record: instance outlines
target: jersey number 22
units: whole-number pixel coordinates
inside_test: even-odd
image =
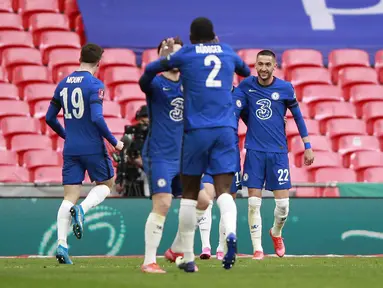
[[[83,94],[81,88],[77,87],[72,91],[70,99],[69,99],[71,103],[73,108],[72,111],[69,111],[68,106],[68,88],[63,88],[60,93],[60,97],[63,97],[64,111],[64,118],[67,119],[72,119],[72,114],[77,119],[81,119],[84,113],[84,105]]]

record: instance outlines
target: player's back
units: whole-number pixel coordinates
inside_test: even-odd
[[[241,82],[239,87],[247,96],[247,102],[249,114],[248,123],[248,127],[252,127],[248,130],[246,137],[245,148],[253,150],[267,152],[284,153],[288,153],[287,141],[285,131],[285,124],[284,119],[287,108],[297,104],[293,87],[290,83],[275,77],[272,83],[268,86],[262,86],[258,81],[258,77],[250,76]]]
[[[232,95],[231,94],[233,78],[236,68],[240,65],[241,61],[239,57],[229,45],[222,43],[211,43],[209,44],[200,44],[186,45],[178,52],[182,62],[180,67],[182,82],[184,86],[185,112],[185,130],[189,130],[201,128],[228,127],[235,127],[235,117],[233,117]]]
[[[149,113],[149,132],[144,145],[143,154],[145,156],[153,159],[172,160],[180,160],[183,130],[184,126],[183,119],[183,108],[184,100],[182,94],[182,88],[181,81],[173,81],[168,79],[161,75],[154,78],[151,84],[150,91],[146,92],[147,96],[147,101]]]
[[[98,130],[96,125],[92,121],[91,108],[91,104],[95,102],[102,102],[104,94],[104,86],[102,82],[87,71],[76,71],[63,79],[58,85],[55,92],[60,95],[60,101],[64,111],[64,121],[66,136],[63,153],[65,155],[86,155],[102,153],[106,152],[104,141]]]

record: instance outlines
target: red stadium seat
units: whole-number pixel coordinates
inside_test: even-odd
[[[114,88],[116,85],[126,83],[138,83],[138,81],[141,75],[141,73],[139,69],[135,67],[110,67],[105,69],[104,74],[104,83],[110,88]]]
[[[378,75],[379,82],[382,84],[383,84],[383,50],[379,50],[381,51],[377,51],[375,55],[375,68]]]
[[[36,84],[32,84],[25,86],[23,93],[23,99],[28,102],[28,104],[33,106],[37,101],[44,100],[51,100],[53,96],[56,86],[53,84],[42,83],[38,83]]]
[[[24,30],[22,23],[22,19],[21,19],[20,15],[12,13],[1,13],[0,16],[0,31],[3,30],[17,30],[21,31]]]
[[[3,135],[7,137],[12,136],[16,134],[38,134],[40,131],[40,125],[38,120],[36,119],[25,117],[10,117],[3,119],[1,122],[1,129],[3,133]]]
[[[3,135],[1,133],[0,136],[0,150],[6,150],[7,148],[6,141]]]
[[[56,141],[56,145],[55,143],[54,148],[57,150],[55,151],[61,152],[63,151],[64,145],[64,139],[60,138],[62,137],[57,137]]]
[[[34,1],[26,0],[16,0],[18,3],[18,12],[23,18],[23,23],[25,28],[27,28],[28,27],[29,19],[33,14],[40,13],[45,13],[49,12],[53,13],[57,13],[59,12],[58,1],[56,0],[32,0]]]
[[[70,28],[73,29],[74,29],[75,20],[76,18],[80,13],[77,3],[77,0],[66,0],[64,9],[64,13],[69,17],[70,21]]]
[[[243,137],[245,137],[247,131],[247,127],[242,120],[243,119],[240,119],[238,125],[238,134],[240,138]]]
[[[10,144],[12,152],[13,151],[19,152],[24,152],[30,150],[42,150],[51,149],[52,147],[52,142],[50,138],[48,136],[44,135],[17,135],[13,137],[12,138]]]
[[[147,64],[156,60],[159,58],[157,51],[157,49],[147,49],[146,51],[145,49],[142,55],[142,60],[141,67],[144,68]]]
[[[27,47],[34,48],[32,36],[29,32],[21,31],[0,31],[0,54],[4,49],[8,48],[17,47]]]
[[[333,102],[339,102],[344,100],[343,98],[341,89],[337,86],[331,85],[309,85],[304,87],[302,93],[301,98],[298,98],[298,101],[302,101],[303,103],[307,103],[310,107],[315,104],[319,102],[325,101],[328,102],[332,101]]]
[[[18,157],[16,152],[7,150],[0,150],[0,169],[7,169],[7,168],[1,166],[13,166],[18,164]]]
[[[51,83],[51,78],[47,68],[43,66],[17,66],[13,71],[12,80],[13,78],[13,84],[17,85],[19,87],[20,91],[24,91],[23,90],[26,85],[37,83]]]
[[[119,104],[115,102],[111,101],[105,101],[104,99],[103,104],[103,113],[104,117],[121,118],[121,108]]]
[[[308,106],[304,103],[300,103],[299,106],[302,114],[304,118],[309,118],[309,111]],[[288,109],[287,108],[286,117],[289,118],[293,118],[293,116],[290,110]]]
[[[67,76],[77,70],[78,70],[79,66],[80,65],[68,65],[64,66],[60,66],[62,67],[56,69],[56,73],[54,74],[53,75],[53,79],[54,83],[58,83],[59,82]]]
[[[245,63],[252,67],[255,66],[257,58],[257,54],[263,49],[243,49],[238,51],[238,54],[242,59]]]
[[[81,44],[82,45],[84,45],[86,41],[85,31],[83,22],[81,13],[80,15],[77,16],[75,20],[75,32],[80,36]]]
[[[379,101],[375,102],[370,102],[366,103],[363,107],[362,114],[363,118],[366,122],[367,126],[367,131],[370,135],[373,134],[373,126],[375,121],[381,119],[383,119],[383,101]]]
[[[14,166],[10,166],[6,168],[8,169],[0,169],[0,182],[9,183],[25,183],[29,182],[29,173],[27,169],[23,167]]]
[[[329,85],[331,82],[330,75],[327,69],[322,67],[304,67],[302,68],[296,68],[291,71],[291,82],[294,86],[298,99],[301,99],[302,91],[305,86],[315,84]]]
[[[106,118],[106,122],[110,130],[113,135],[117,134],[121,134],[124,133],[124,126],[126,125],[130,125],[131,123],[129,120],[121,118]]]
[[[38,101],[34,104],[33,111],[33,116],[34,118],[43,120],[45,126],[45,116],[47,111],[50,104],[50,101],[48,100],[40,100],[42,101]],[[59,121],[63,116],[63,109],[61,109],[58,115]]]
[[[13,8],[13,4],[12,1],[14,0],[4,0],[0,1],[0,12],[14,12]]]
[[[374,131],[373,135],[377,137],[380,141],[381,147],[382,152],[383,150],[383,119],[381,120],[377,120],[374,124]]]
[[[308,67],[323,67],[323,57],[320,51],[309,49],[290,49],[292,50],[287,50],[283,52],[282,57],[282,64],[281,66],[285,73],[286,80],[290,80],[291,76],[290,74],[291,70],[295,68]]]
[[[330,71],[333,83],[337,85],[338,79],[338,74],[341,69],[347,67],[370,67],[369,55],[366,51],[357,49],[338,49],[332,50],[329,54],[329,62],[328,67]]]
[[[2,56],[2,66],[6,68],[9,76],[12,76],[13,70],[15,67],[23,65],[42,65],[41,54],[39,50],[32,48],[10,48],[3,51]],[[14,78],[8,77],[11,82]]]
[[[351,183],[357,181],[356,173],[353,170],[344,168],[320,168],[315,173],[315,182],[320,182],[324,183],[329,182],[347,182]],[[340,197],[339,192],[336,188],[317,188],[318,193],[320,193],[322,197]]]
[[[23,160],[24,166],[30,170],[35,169],[41,167],[57,166],[61,165],[62,161],[61,160],[62,158],[60,154],[55,151],[51,150],[30,150],[32,151],[27,151],[23,156]]]
[[[318,135],[310,135],[310,140],[312,147],[313,151],[321,151],[330,152],[332,151],[331,144],[331,143],[327,137]],[[302,155],[303,155],[305,150],[304,145],[300,136],[296,136],[291,139],[291,143],[290,150],[294,154],[295,160],[294,164],[295,163],[301,164]]]
[[[102,61],[100,63],[100,67],[99,71],[100,75],[100,78],[103,78],[104,72],[106,68],[110,67],[123,66],[127,66],[136,67],[136,56],[134,52],[132,50],[128,49],[120,49],[118,48],[114,49],[108,48],[110,49],[105,49],[105,51],[102,57]]]
[[[379,85],[369,84],[363,84],[361,85],[356,85],[351,87],[350,90],[350,102],[354,103],[357,109],[357,115],[358,117],[362,117],[362,108],[365,103],[372,101],[382,101],[382,106],[383,104],[383,87]]]
[[[29,107],[27,103],[23,101],[11,100],[1,100],[0,103],[0,119],[3,119],[4,117],[19,116],[25,117],[30,116],[29,109]]]
[[[140,100],[145,100],[146,98],[145,94],[142,92],[138,84],[123,84],[115,86],[113,99],[121,104],[123,104],[129,101]]]
[[[364,171],[363,176],[364,182],[373,182],[382,183],[383,179],[383,167],[376,167],[374,168],[368,168]]]
[[[13,85],[15,84],[5,83],[0,83],[0,100],[19,100],[19,94],[17,86]]]
[[[349,68],[344,68],[339,71],[339,76],[338,85],[342,88],[344,97],[347,102],[350,98],[350,90],[354,85],[365,84],[378,84],[377,75],[374,69],[366,67],[347,67]]]
[[[52,72],[53,76],[57,73],[57,69],[61,67],[71,65],[75,65],[79,66],[80,49],[54,49],[49,53],[48,60],[49,58],[48,66]]]
[[[308,166],[305,166],[303,157],[302,156],[301,162],[299,166],[304,167],[308,170],[315,170],[320,168],[337,167],[342,167],[342,161],[341,157],[338,153],[334,152],[317,151],[315,154],[315,160],[312,165]]]
[[[383,153],[378,151],[358,151],[356,152],[351,154],[350,157],[350,165],[349,167],[357,172],[358,180],[359,181],[363,181],[363,173],[365,169],[370,168],[379,167],[383,168]]]
[[[306,169],[302,168],[292,167],[290,167],[290,173],[291,177],[290,177],[293,184],[306,183],[311,181],[308,174]],[[295,187],[290,190],[291,191],[295,189],[295,197],[305,197],[310,198],[317,197],[320,195],[317,195],[314,188],[308,187]]]
[[[124,108],[124,117],[130,121],[131,122],[135,121],[136,112],[140,109],[141,106],[146,105],[146,102],[144,101],[139,100],[135,101],[131,101],[126,104]]]
[[[34,183],[62,183],[62,168],[58,166],[54,167],[43,167],[37,168],[34,172]]]
[[[30,17],[29,24],[29,31],[33,34],[34,44],[37,46],[40,41],[40,36],[42,32],[51,31],[70,31],[68,18],[66,15],[55,13],[39,13],[34,15]]]
[[[45,125],[44,130],[45,134],[52,138],[58,138],[59,136],[47,125]],[[60,124],[64,127],[65,127],[64,123],[64,119],[61,110],[60,113],[62,114],[57,117],[57,118]],[[39,118],[44,121],[41,122],[45,122],[45,115],[44,113],[43,118]],[[44,102],[42,101],[38,102],[36,104],[37,106],[40,102]]]
[[[0,83],[5,83],[9,82],[8,78],[7,73],[4,68],[0,66]]]
[[[48,54],[52,49],[61,48],[81,48],[80,39],[77,33],[68,31],[49,31],[41,33],[40,40],[39,48],[43,56],[43,63],[48,63]]]
[[[344,118],[356,118],[356,110],[354,105],[348,102],[320,102],[314,106],[311,110],[311,115],[315,119],[319,121],[321,133],[325,133],[326,124],[329,119]]]
[[[58,0],[59,4],[59,8],[60,12],[64,12],[65,6],[65,4],[66,0]]]
[[[326,125],[327,127],[326,135],[327,135],[333,140],[337,140],[338,137],[349,135],[366,135],[366,125],[364,121],[356,119],[332,119],[328,121]]]

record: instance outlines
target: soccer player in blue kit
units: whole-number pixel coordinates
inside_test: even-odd
[[[274,212],[274,223],[269,232],[272,239],[275,251],[279,257],[283,257],[285,253],[285,247],[282,236],[282,229],[287,218],[289,210],[289,191],[291,184],[288,156],[288,151],[284,118],[287,108],[291,111],[305,147],[304,160],[305,165],[311,165],[314,160],[314,154],[311,147],[306,126],[297,101],[294,89],[291,83],[280,79],[273,76],[273,72],[276,67],[276,61],[275,54],[268,49],[258,52],[256,66],[258,77],[254,76],[247,77],[237,87],[246,99],[246,105],[249,112],[245,145],[246,151],[246,157],[244,166],[243,185],[248,187],[249,199],[248,198],[249,219],[248,219],[254,254],[253,259],[261,260],[264,256],[261,242],[262,224],[260,211],[262,200],[262,189],[265,183],[265,189],[273,191],[276,205]]]
[[[194,239],[196,223],[196,208],[202,174],[206,171],[207,167],[211,169],[214,179],[215,190],[218,197],[217,201],[220,209],[226,232],[228,249],[223,261],[224,268],[229,269],[235,264],[236,252],[236,226],[237,212],[236,205],[230,193],[233,175],[236,171],[235,124],[235,118],[231,92],[234,72],[245,77],[250,75],[250,69],[228,45],[217,43],[212,23],[209,19],[200,17],[194,20],[191,25],[190,34],[191,45],[185,45],[177,52],[147,65],[143,77],[151,77],[160,72],[178,68],[181,73],[181,78],[184,89],[184,131],[181,161],[181,176],[183,191],[179,213],[179,233],[182,240],[184,257],[179,263],[178,267],[186,272],[195,272]],[[167,45],[173,50],[174,40],[169,38]]]
[[[162,237],[165,220],[173,198],[181,194],[179,181],[180,167],[181,148],[184,124],[183,117],[183,108],[184,102],[180,77],[179,69],[174,69],[158,75],[152,74],[153,78],[147,77],[141,77],[139,82],[141,90],[146,94],[149,113],[149,129],[143,150],[143,158],[144,170],[148,177],[153,207],[151,212],[148,217],[145,227],[145,258],[141,270],[146,273],[166,273],[156,262],[157,249],[160,243]],[[158,54],[163,57],[179,50],[183,44],[179,38],[175,38],[172,52],[166,44],[166,39],[160,43],[157,49]],[[204,213],[210,202],[210,198],[204,190],[199,194],[197,208],[197,216],[201,217]]]
[[[104,137],[114,147],[118,150],[123,150],[123,142],[117,140],[111,133],[104,119],[102,106],[104,95],[104,84],[98,79],[93,76],[97,70],[104,50],[98,45],[90,43],[82,47],[81,52],[79,69],[63,79],[57,86],[46,115],[46,122],[61,138],[65,139],[63,154],[63,167],[62,171],[64,190],[64,199],[59,209],[57,219],[58,247],[56,253],[56,258],[60,264],[72,264],[68,252],[67,237],[72,219],[74,235],[80,240],[83,235],[83,228],[84,216],[89,210],[102,202],[110,193],[113,183],[114,170],[105,146]],[[89,175],[91,180],[96,182],[96,186],[92,188],[87,197],[82,201],[80,205],[76,205],[80,195],[81,184],[85,176],[85,170]],[[58,121],[57,116],[62,107],[64,111],[64,129]]]

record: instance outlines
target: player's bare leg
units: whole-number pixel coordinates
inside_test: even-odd
[[[223,222],[222,217],[220,217],[219,226],[219,241],[218,246],[216,252],[216,259],[219,260],[223,260],[225,248],[226,240],[226,236]],[[236,200],[236,194],[234,193],[235,194],[231,194],[234,200],[235,198]]]
[[[248,221],[250,234],[253,247],[253,260],[263,260],[264,256],[262,245],[262,220],[260,211],[262,202],[262,189],[250,188],[248,190],[249,197],[248,200]]]
[[[194,240],[195,230],[197,222],[196,215],[196,209],[198,196],[200,188],[201,175],[194,176],[188,175],[181,175],[181,180],[183,188],[183,192],[181,201],[180,205],[179,216],[179,226],[178,230],[182,245],[182,251],[184,254],[182,262],[178,267],[186,272],[195,272],[195,266],[194,259],[195,261],[194,250]]]
[[[214,175],[214,185],[217,196],[217,203],[220,210],[221,217],[223,221],[226,238],[226,243],[227,251],[224,257],[223,262],[223,267],[226,269],[230,269],[234,264],[236,259],[237,247],[236,231],[237,213],[237,208],[233,198],[230,194],[230,191],[234,173],[230,173],[228,174],[224,174]]]
[[[273,191],[275,199],[276,206],[274,212],[274,222],[273,226],[270,230],[270,235],[273,241],[274,247],[276,253],[279,257],[283,257],[285,254],[285,247],[284,242],[282,236],[282,230],[288,215],[289,211],[289,190],[276,190]]]
[[[157,250],[161,240],[166,216],[171,205],[172,199],[172,193],[157,193],[152,196],[153,207],[151,212],[148,217],[145,227],[145,255],[144,262],[141,268],[142,271],[148,273],[166,273],[156,262]]]
[[[86,198],[82,201],[80,205],[75,205],[69,210],[72,216],[73,224],[73,231],[75,235],[78,239],[81,239],[83,235],[83,231],[84,217],[87,212],[92,208],[95,207],[104,201],[107,196],[110,195],[111,189],[113,186],[113,178],[112,178],[102,182],[96,182],[96,186],[91,189]]]
[[[70,230],[71,222],[71,215],[70,210],[77,202],[80,196],[80,192],[81,186],[79,185],[64,185],[64,199],[58,211],[57,218],[57,226],[58,246],[56,254],[56,258],[60,264],[73,264],[69,257],[68,250],[67,237]]]
[[[200,233],[201,239],[202,248],[202,252],[200,255],[200,259],[210,259],[211,255],[210,234],[211,230],[212,218],[212,210],[214,195],[215,194],[214,189],[214,185],[210,183],[203,183],[204,187],[205,193],[200,193],[198,201],[199,203],[201,194],[205,197],[208,197],[209,206],[204,211],[199,209],[197,204],[197,221]],[[200,210],[202,211],[203,215],[198,215]],[[205,202],[205,198],[203,202]]]

